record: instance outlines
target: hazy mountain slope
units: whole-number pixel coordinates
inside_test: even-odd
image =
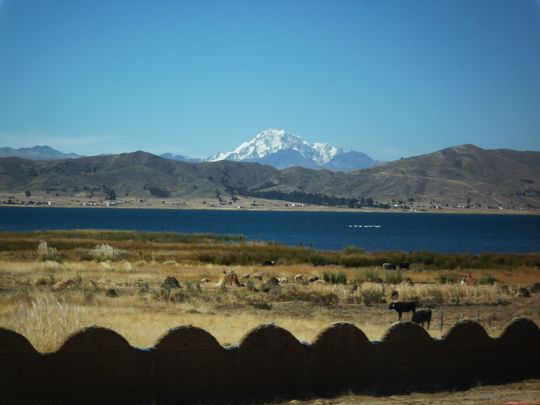
[[[18,158],[8,158],[0,159],[0,189],[8,191],[39,190],[50,190],[68,195],[83,191],[86,193],[94,191],[96,195],[103,195],[106,189],[113,189],[118,196],[132,196],[167,195],[180,197],[208,197],[231,190],[253,187],[259,181],[272,176],[275,169],[264,165],[227,162],[192,164],[165,159],[145,152],[136,152],[116,155],[90,157],[57,161],[31,161]]]
[[[331,196],[342,198],[371,198],[377,201],[389,203],[393,200],[413,200],[437,205],[506,206],[540,206],[540,152],[520,152],[509,150],[486,150],[470,145],[462,145],[433,153],[404,159],[354,172],[339,172],[292,167],[282,170],[256,163],[240,163],[227,160],[194,164],[165,159],[145,152],[140,152],[54,161],[33,161],[16,158],[0,158],[0,191],[48,190],[63,195],[89,195],[102,196],[112,189],[119,198],[126,196],[147,197],[151,195],[187,198],[200,197],[207,198],[219,196],[227,199],[236,194],[286,199],[294,192],[297,199],[302,194]]]
[[[64,153],[56,150],[46,145],[42,146],[37,145],[32,147],[26,148],[21,148],[17,149],[8,147],[0,147],[0,157],[18,157],[26,159],[35,160],[53,160],[69,158],[77,158],[82,156],[72,153]]]
[[[353,171],[374,166],[378,162],[372,159],[365,153],[361,152],[349,151],[351,152],[345,152],[335,155],[331,160],[326,163],[322,165],[322,168],[335,171]]]

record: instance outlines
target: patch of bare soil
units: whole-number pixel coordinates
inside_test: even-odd
[[[473,405],[477,404],[490,405],[511,403],[533,405],[531,404],[540,405],[540,379],[533,379],[516,383],[501,385],[478,386],[464,391],[446,391],[435,393],[415,393],[404,395],[380,396],[358,395],[346,395],[331,399],[315,399],[303,401],[296,400],[283,402],[272,403],[273,405],[282,404],[313,405],[332,405],[345,404],[349,405],[362,404],[432,404],[437,405],[466,404]]]

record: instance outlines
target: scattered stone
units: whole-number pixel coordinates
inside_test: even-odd
[[[243,280],[249,279],[251,275],[248,273],[244,274],[241,276],[242,281]]]
[[[278,278],[277,279],[279,284],[287,284],[288,282],[288,278],[286,277],[280,277]]]
[[[63,291],[72,288],[76,286],[76,282],[72,279],[65,279],[67,280],[62,280],[56,283],[52,286],[52,290],[55,291]]]
[[[98,288],[98,286],[96,282],[92,280],[86,280],[83,284],[83,288],[87,290],[97,290]]]
[[[200,280],[200,283],[209,283],[211,280],[208,278],[204,278]]]
[[[313,283],[319,280],[319,277],[315,276],[311,276],[308,278],[308,282],[311,283]]]
[[[267,280],[266,285],[270,287],[274,286],[278,286],[280,284],[278,279],[275,277],[271,277]]]
[[[146,293],[150,291],[150,289],[148,283],[146,283],[139,279],[137,282],[137,286],[139,290],[139,293]]]
[[[179,288],[181,288],[181,286],[177,279],[176,278],[172,276],[168,276],[161,285],[161,288],[164,289],[169,290]]]
[[[531,286],[530,291],[532,293],[540,293],[540,282],[536,282]]]
[[[526,288],[522,287],[518,289],[517,296],[520,297],[526,298],[531,297],[530,293]]]
[[[410,277],[406,277],[403,282],[403,283],[408,285],[410,286],[414,285],[414,283]]]
[[[105,294],[106,297],[115,298],[119,297],[119,295],[117,291],[113,288],[109,289],[108,289]]]
[[[224,270],[223,275],[218,284],[220,286],[242,286],[237,276],[234,271],[235,270],[231,270],[227,272],[225,271]]]
[[[300,284],[304,284],[305,282],[305,280],[302,274],[296,274],[294,278],[295,282],[296,283]]]
[[[251,276],[252,279],[261,280],[262,280],[262,276],[258,273],[253,273]]]

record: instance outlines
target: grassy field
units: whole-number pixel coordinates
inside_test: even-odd
[[[312,341],[322,329],[335,322],[353,322],[373,340],[379,339],[397,318],[397,314],[387,308],[396,291],[400,300],[417,300],[421,307],[431,306],[433,313],[430,335],[440,337],[456,322],[465,318],[479,320],[489,333],[495,337],[514,316],[525,316],[540,324],[540,293],[533,293],[527,298],[518,296],[519,288],[531,288],[540,278],[539,255],[455,255],[383,253],[371,255],[352,247],[339,252],[319,252],[308,248],[249,242],[238,236],[189,235],[125,232],[81,231],[58,231],[54,232],[0,234],[0,326],[15,330],[26,336],[38,350],[45,352],[56,350],[69,334],[86,326],[97,325],[113,329],[125,337],[133,346],[150,347],[170,328],[187,324],[203,327],[225,345],[237,343],[245,333],[259,324],[273,322],[289,330],[301,341]],[[382,262],[410,262],[409,270],[381,270]],[[234,272],[242,285],[219,285],[224,272]],[[169,275],[180,282],[180,288],[163,288],[162,284]],[[477,285],[460,285],[459,280],[470,273]],[[262,266],[263,261],[276,261],[274,266]],[[319,277],[319,281],[308,283],[308,277]],[[281,279],[281,284],[273,284],[273,277]],[[404,320],[410,320],[410,314],[404,314]]]

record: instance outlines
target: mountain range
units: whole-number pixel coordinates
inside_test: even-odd
[[[82,156],[74,153],[64,153],[45,145],[42,146],[36,145],[31,147],[25,148],[21,148],[17,149],[8,147],[0,147],[0,157],[10,157],[10,156],[33,160],[52,160],[70,158],[77,158]]]
[[[327,143],[316,143],[310,144],[299,137],[280,129],[266,129],[251,140],[242,144],[230,152],[220,152],[205,159],[193,158],[178,154],[164,153],[159,156],[169,159],[191,163],[197,163],[205,161],[213,162],[223,160],[242,162],[253,162],[265,164],[281,169],[296,166],[314,169],[327,169],[335,171],[352,171],[372,166],[379,163],[364,153],[354,151],[346,152]],[[6,147],[0,149],[0,157],[14,156],[32,160],[52,160],[83,157],[73,153],[63,153],[48,146],[37,146],[17,149]]]
[[[131,153],[49,161],[35,161],[12,157],[0,159],[0,191],[9,192],[35,191],[56,193],[67,196],[103,198],[113,191],[118,198],[133,197],[217,198],[230,201],[237,196],[253,197],[333,205],[390,204],[400,201],[413,201],[427,205],[485,207],[540,208],[540,152],[521,152],[507,149],[487,150],[471,145],[460,145],[429,154],[407,158],[352,172],[337,172],[294,167],[279,169],[258,163],[223,160],[195,163],[175,161],[140,151]]]
[[[216,153],[205,160],[211,162],[226,160],[241,162],[253,162],[265,164],[281,169],[296,166],[313,169],[327,169],[335,171],[352,171],[372,166],[379,163],[364,153],[354,151],[346,152],[327,143],[316,143],[310,144],[299,137],[281,129],[268,129],[258,134],[252,139],[240,145],[232,151]],[[190,162],[203,161],[179,155],[162,154],[160,156],[180,161]]]

